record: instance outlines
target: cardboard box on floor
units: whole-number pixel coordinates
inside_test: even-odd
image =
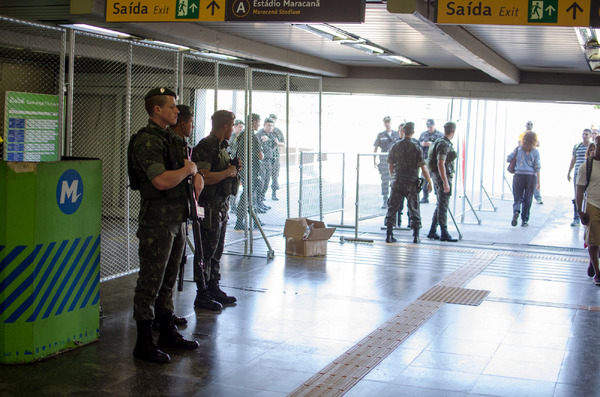
[[[286,254],[302,256],[313,256],[326,255],[327,251],[327,241],[332,236],[336,229],[334,228],[326,228],[324,222],[310,220],[304,217],[300,218],[288,218],[285,223],[284,234],[286,241]],[[307,225],[311,231],[306,239],[303,238]]]

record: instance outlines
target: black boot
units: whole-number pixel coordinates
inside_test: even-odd
[[[175,325],[179,327],[182,326],[186,326],[188,322],[186,318],[184,317],[179,317],[174,314],[173,315],[173,321]],[[154,319],[152,322],[152,328],[158,330],[159,328],[159,324],[158,319]]]
[[[427,236],[427,238],[436,240],[440,240],[440,236],[436,233],[437,226],[436,224],[432,224],[432,225],[429,232]]]
[[[419,229],[413,229],[413,243],[419,243],[421,241],[419,235]]]
[[[392,243],[397,241],[393,234],[393,227],[389,227],[389,225],[387,228],[386,243]]]
[[[173,313],[169,313],[158,317],[160,328],[160,335],[158,339],[158,345],[161,346],[190,350],[196,349],[200,344],[196,341],[185,339],[182,335],[178,333],[177,328],[173,321]]]
[[[233,296],[228,296],[225,292],[220,289],[218,280],[210,280],[208,286],[208,290],[212,298],[216,301],[221,304],[233,304],[238,300]]]
[[[449,234],[446,228],[442,228],[440,237],[440,241],[453,242],[457,242],[458,240],[454,238],[450,235]]]
[[[194,302],[194,307],[204,309],[211,311],[222,311],[222,306],[219,302],[215,301],[207,289],[202,289],[199,287],[197,291],[197,295]]]
[[[163,352],[154,344],[151,331],[151,326],[152,320],[137,321],[137,339],[133,354],[136,358],[157,363],[169,363],[171,360],[169,355]]]

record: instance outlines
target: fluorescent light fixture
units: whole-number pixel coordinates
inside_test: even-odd
[[[591,71],[596,72],[600,72],[600,29],[592,29],[585,27],[580,28],[574,28],[586,60]]]
[[[341,30],[329,25],[325,24],[291,24],[295,27],[317,35],[325,38],[332,41],[345,40],[353,39],[353,36]]]
[[[205,50],[201,51],[192,50],[191,54],[196,54],[201,55],[207,57],[223,60],[227,60],[231,61],[240,60],[241,58],[224,54],[218,53],[213,52]]]
[[[361,51],[365,52],[369,54],[384,54],[385,50],[381,48],[374,45],[365,43],[365,42],[348,41],[345,41],[341,42],[342,45],[357,49]]]
[[[91,25],[83,24],[71,24],[67,25],[61,25],[61,26],[74,29],[79,30],[106,35],[114,37],[123,38],[128,38],[132,36],[128,34],[120,32]]]
[[[419,65],[418,63],[413,61],[408,58],[399,55],[383,54],[378,56],[379,58],[395,63],[402,64],[415,65]]]
[[[391,62],[406,65],[422,65],[418,63],[379,46],[367,40],[337,28],[328,24],[291,24],[295,27],[348,47],[356,49],[371,55],[376,56]]]
[[[144,40],[140,40],[140,42],[168,47],[170,48],[174,48],[183,51],[190,50],[190,48],[182,45],[167,42],[155,40],[147,39],[142,39]]]

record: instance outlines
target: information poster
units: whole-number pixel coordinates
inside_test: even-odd
[[[12,92],[7,90],[5,105],[4,152],[4,159],[8,161],[19,161],[32,162],[55,161],[59,160],[58,152],[59,96],[41,94]]]

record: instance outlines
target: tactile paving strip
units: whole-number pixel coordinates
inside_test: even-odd
[[[467,289],[454,287],[438,286],[434,286],[434,287],[417,299],[423,300],[455,304],[478,306],[490,293],[491,291]]]
[[[294,390],[289,396],[342,396],[385,358],[434,314],[446,302],[423,299],[430,291],[444,289],[448,292],[452,292],[456,295],[445,294],[446,300],[460,300],[467,295],[471,295],[470,301],[488,291],[472,294],[464,292],[475,291],[461,288],[479,273],[496,258],[497,254],[492,252],[477,252],[468,262],[447,277],[425,294],[367,336],[346,352]]]

